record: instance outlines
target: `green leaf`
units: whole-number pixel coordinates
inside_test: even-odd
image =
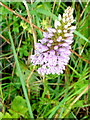
[[[24,116],[25,114],[28,110],[27,106],[26,108],[26,103],[25,99],[22,99],[24,98],[20,96],[16,96],[12,103],[11,108],[11,110],[9,112],[13,114],[14,117],[19,115],[16,114],[18,114]]]
[[[9,108],[9,112],[12,114],[12,118],[19,118],[21,116],[19,114],[14,111],[10,109]]]
[[[57,16],[53,14],[49,11],[42,9],[44,8],[40,8],[36,10],[38,14],[39,13],[40,13],[44,15],[49,16],[53,18],[53,20],[57,19]]]
[[[0,120],[3,118],[3,114],[4,113],[0,112]]]
[[[2,117],[5,118],[12,118],[12,116],[8,113],[6,112],[4,116]]]

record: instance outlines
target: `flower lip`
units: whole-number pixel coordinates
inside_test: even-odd
[[[57,50],[58,48],[58,46],[54,46],[54,50]]]
[[[47,43],[47,46],[50,47],[52,45],[49,43]]]
[[[53,40],[49,40],[49,43],[53,43]]]
[[[54,33],[56,32],[56,29],[52,28],[48,28],[47,30],[49,31],[47,32]]]
[[[60,35],[57,39],[58,43],[59,42],[63,39],[62,38]]]

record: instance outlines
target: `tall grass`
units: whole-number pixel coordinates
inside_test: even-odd
[[[27,91],[26,92],[25,82],[23,78],[23,74],[22,74],[21,70],[17,56],[15,49],[13,40],[11,34],[10,29],[9,31],[9,35],[11,43],[12,49],[13,49],[14,59],[15,59],[16,65],[19,75],[22,86],[22,87],[24,94],[27,104],[29,113],[30,114],[30,118],[34,118],[31,107],[30,102],[28,98]]]
[[[0,78],[1,83],[0,88],[0,97],[2,97],[0,104],[3,104],[4,108],[0,114],[4,118],[21,118],[19,117],[26,118],[66,118],[70,119],[72,118],[77,120],[79,119],[83,120],[85,119],[90,120],[90,113],[89,111],[90,107],[90,103],[88,98],[90,98],[89,92],[90,88],[90,49],[90,28],[89,30],[90,22],[89,24],[90,16],[90,1],[84,2],[80,1],[75,3],[75,0],[69,3],[65,2],[55,2],[57,1],[51,2],[28,2],[24,4],[21,2],[3,2],[4,6],[3,6],[0,1],[2,13],[2,20],[0,21],[0,25],[2,25],[2,30],[0,33],[5,38],[2,38],[2,42],[3,46],[2,49],[2,53],[0,56],[0,60],[2,60],[2,67],[0,73],[2,73],[2,78]],[[65,69],[64,74],[56,75],[48,75],[42,76],[36,72],[38,67],[31,64],[30,57],[34,52],[34,42],[38,42],[38,38],[39,39],[43,38],[42,31],[46,31],[48,27],[54,27],[54,20],[57,19],[58,14],[63,14],[64,10],[71,5],[74,9],[74,17],[76,20],[76,25],[77,29],[74,33],[74,41],[72,45],[72,51],[69,62]],[[25,104],[24,100],[27,102],[27,106],[23,105]],[[21,109],[18,108],[19,104],[21,105]],[[7,5],[11,9],[6,8]],[[37,41],[34,37],[37,36]],[[24,103],[22,106],[20,103]],[[30,21],[31,18],[31,23]]]

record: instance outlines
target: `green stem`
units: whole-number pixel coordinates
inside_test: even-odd
[[[49,91],[48,88],[48,83],[44,75],[43,78],[44,90],[42,97],[44,98],[45,95],[48,95],[50,97]]]
[[[4,106],[3,105],[4,101],[3,97],[2,86],[0,81],[0,109],[3,110],[4,110]]]
[[[28,98],[27,91],[26,92],[25,82],[24,82],[22,73],[20,67],[19,63],[15,49],[13,40],[9,29],[9,35],[12,47],[15,61],[16,61],[16,66],[17,66],[20,79],[22,86],[24,94],[28,108],[29,113],[31,118],[34,118],[31,107],[30,102]]]

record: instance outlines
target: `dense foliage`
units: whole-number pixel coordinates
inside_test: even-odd
[[[27,2],[29,3],[23,2],[0,2],[0,9],[1,13],[0,20],[0,37],[2,38],[0,41],[1,45],[0,46],[0,69],[1,67],[0,74],[1,78],[0,79],[0,119],[5,118],[33,118],[31,117],[38,118],[69,118],[85,120],[84,119],[90,120],[90,92],[89,88],[90,82],[90,2],[81,2],[81,0],[78,2],[38,2]],[[59,14],[63,14],[65,9],[70,5],[74,10],[74,18],[76,21],[74,24],[76,25],[76,29],[74,33],[74,41],[72,44],[72,52],[70,57],[69,64],[65,66],[65,70],[64,73],[59,75],[55,74],[44,75],[38,74],[37,70],[39,66],[33,66],[30,60],[30,56],[34,54],[35,47],[34,49],[35,42],[39,42],[38,40],[43,38],[43,34],[42,31],[47,31],[48,27],[54,28],[54,22],[57,18]],[[19,14],[20,16],[15,15],[15,13]],[[22,18],[24,16],[25,20]],[[9,8],[4,7],[8,6]]]

